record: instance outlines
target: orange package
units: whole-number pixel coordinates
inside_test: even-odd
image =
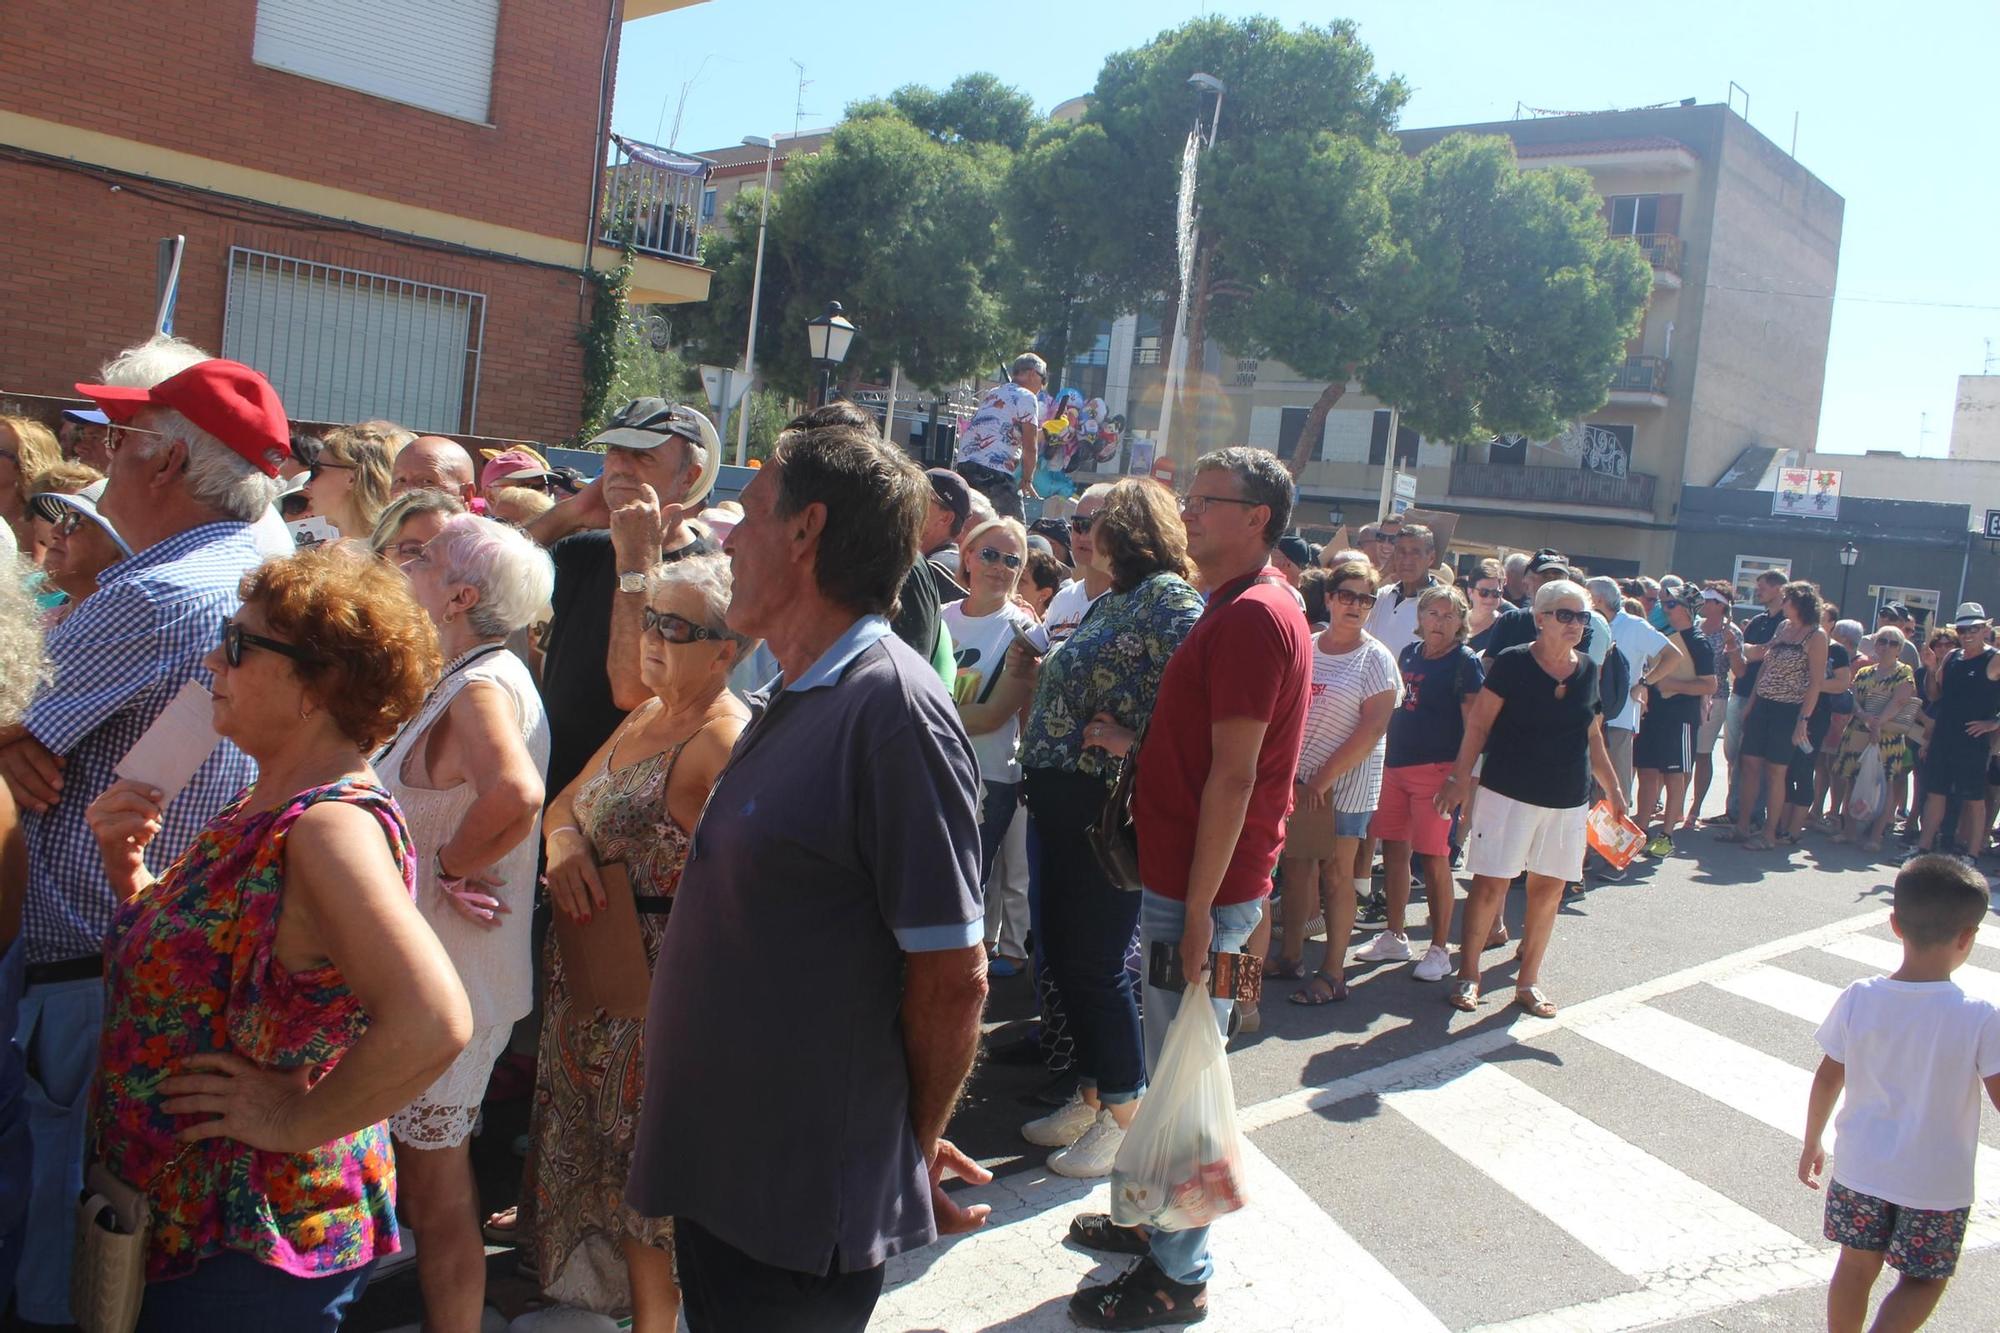
[[[1616,869],[1624,870],[1646,843],[1645,831],[1627,817],[1614,813],[1607,800],[1599,800],[1587,814],[1586,833],[1588,844]]]

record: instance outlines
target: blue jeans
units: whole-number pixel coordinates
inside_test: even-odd
[[[980,837],[980,882],[983,887],[991,876],[993,865],[1020,803],[1020,783],[984,781],[983,786],[979,829]]]
[[[1139,895],[1117,888],[1106,879],[1088,842],[1088,831],[1096,821],[1109,794],[1101,780],[1090,776],[1039,769],[1030,771],[1028,783],[1030,809],[1039,826],[1041,850],[1041,922],[1037,935],[1056,981],[1075,1046],[1080,1085],[1094,1090],[1105,1105],[1136,1100],[1145,1089],[1145,1061],[1136,983],[1125,964],[1137,924]]]
[[[237,1252],[225,1252],[202,1260],[194,1271],[182,1277],[148,1285],[138,1325],[139,1333],[262,1333],[266,1330],[284,1330],[288,1333],[336,1333],[347,1311],[366,1289],[375,1261],[353,1271],[314,1278],[290,1274]]]
[[[87,1111],[98,1058],[103,1011],[103,981],[97,977],[28,987],[21,1002],[18,1040],[27,1062],[26,1100],[33,1159],[28,1221],[16,1294],[18,1316],[32,1322],[63,1324],[71,1323],[68,1291],[76,1200],[81,1187]]]
[[[25,1096],[25,1063],[23,1053],[14,1041],[24,980],[25,946],[18,939],[0,955],[0,1312],[6,1309],[11,1299],[21,1255],[32,1173],[32,1161]]]
[[[1206,1283],[1214,1272],[1207,1245],[1209,1227],[1173,1232],[1152,1230],[1150,1240],[1151,1256],[1167,1276],[1181,1283]],[[1178,945],[1184,933],[1185,903],[1147,890],[1142,893],[1139,928],[1143,954],[1149,960],[1155,942]],[[1149,981],[1144,990],[1144,1032],[1147,1071],[1156,1068],[1171,1022],[1178,1011],[1183,992],[1153,987]],[[1263,900],[1212,908],[1213,937],[1211,947],[1216,952],[1241,952],[1263,915]],[[1210,999],[1219,1026],[1225,1031],[1234,1001]]]

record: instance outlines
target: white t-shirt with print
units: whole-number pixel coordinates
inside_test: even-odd
[[[1043,415],[1036,394],[1009,381],[988,390],[982,396],[978,407],[960,434],[956,460],[958,464],[975,463],[1003,473],[1018,474],[1021,457],[1020,426],[1038,427]]]
[[[1966,995],[1952,982],[1905,982],[1879,976],[1854,983],[1841,993],[1816,1036],[1823,1051],[1847,1070],[1843,1100],[1835,1122],[1832,1177],[1844,1186],[1903,1208],[1943,1211],[1967,1207],[1974,1201],[1974,1163],[1979,1137],[1983,1080],[2000,1073],[2000,1009]]]
[[[1359,646],[1343,654],[1324,652],[1317,638],[1314,643],[1312,679],[1297,779],[1308,783],[1357,728],[1364,701],[1388,690],[1400,702],[1402,675],[1395,656],[1383,643],[1364,632]],[[1337,779],[1330,793],[1332,809],[1344,813],[1374,812],[1379,801],[1386,746],[1386,727],[1368,758]]]
[[[1043,623],[1052,644],[1060,644],[1074,632],[1094,602],[1088,593],[1082,579],[1075,579],[1066,583],[1054,594],[1044,614]]]
[[[963,601],[944,606],[939,616],[950,632],[955,649],[956,669],[952,690],[954,701],[962,705],[982,701],[999,674],[1014,638],[1012,626],[1033,624],[1028,615],[1010,604],[989,615],[976,617],[967,614]],[[1018,783],[1023,778],[1018,758],[1019,716],[1010,716],[998,729],[970,737],[982,778],[989,782]]]

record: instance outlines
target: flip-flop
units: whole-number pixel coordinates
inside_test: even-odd
[[[1281,958],[1266,960],[1262,973],[1266,979],[1299,981],[1305,979],[1309,975],[1302,958],[1288,962]]]
[[[1291,993],[1288,998],[1291,1003],[1313,1007],[1346,1000],[1349,996],[1349,990],[1344,978],[1322,971],[1315,972],[1305,987]],[[1322,998],[1315,995],[1312,989],[1313,984],[1319,981],[1327,982],[1328,994]]]
[[[1463,1012],[1475,1012],[1478,1006],[1479,994],[1477,983],[1463,980],[1459,980],[1454,982],[1447,995],[1447,1002],[1452,1007]]]
[[[1716,841],[1727,844],[1741,845],[1750,842],[1756,835],[1743,832],[1732,825],[1716,835]]]
[[[519,1235],[518,1208],[510,1207],[492,1214],[482,1225],[482,1234],[488,1242],[497,1245],[514,1245]]]
[[[1514,1003],[1537,1017],[1546,1019],[1553,1018],[1557,1012],[1557,1006],[1547,998],[1537,985],[1516,989]]]

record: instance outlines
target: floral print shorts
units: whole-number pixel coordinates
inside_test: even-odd
[[[1831,1181],[1829,1187],[1823,1233],[1828,1240],[1860,1250],[1886,1252],[1887,1265],[1899,1272],[1917,1279],[1944,1279],[1953,1276],[1967,1227],[1970,1209],[1930,1210],[1901,1207]]]

